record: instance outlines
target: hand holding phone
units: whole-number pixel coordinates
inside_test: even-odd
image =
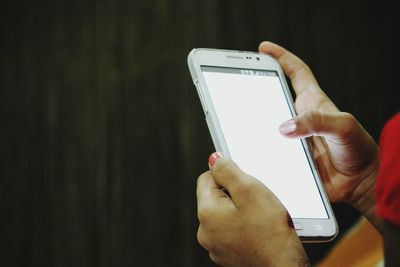
[[[189,67],[205,113],[208,126],[215,146],[217,150],[232,158],[244,171],[257,178],[273,191],[285,206],[293,218],[297,233],[303,241],[324,241],[332,239],[337,234],[337,226],[329,202],[321,184],[318,172],[311,157],[307,142],[303,140],[291,140],[284,137],[278,132],[279,125],[284,121],[293,118],[295,112],[290,94],[282,71],[279,65],[272,57],[260,53],[206,49],[196,49],[191,52],[188,58]]]
[[[376,217],[374,207],[375,203],[374,194],[375,180],[379,167],[378,146],[368,132],[364,129],[353,115],[345,112],[341,112],[320,87],[311,70],[302,60],[292,53],[279,45],[266,41],[260,44],[259,49],[261,53],[270,55],[278,61],[285,73],[290,78],[296,97],[295,106],[298,114],[293,121],[297,127],[289,133],[285,133],[287,137],[298,138],[308,138],[314,159],[324,183],[324,187],[330,200],[334,202],[344,202],[352,205],[378,229],[382,229],[382,221]],[[345,86],[342,90],[349,90]]]
[[[209,157],[210,171],[204,173],[198,178],[197,189],[199,228],[197,236],[199,242],[209,253],[212,260],[221,266],[308,266],[308,259],[301,243],[293,227],[292,221],[285,208],[275,195],[258,180],[245,173],[231,160],[216,152]]]

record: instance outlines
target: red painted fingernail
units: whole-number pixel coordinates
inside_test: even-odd
[[[215,153],[211,154],[208,160],[208,163],[210,168],[214,165],[217,160],[223,157],[223,154],[219,152],[213,152]]]

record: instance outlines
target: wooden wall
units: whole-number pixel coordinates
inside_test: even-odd
[[[8,2],[1,5],[0,80],[0,195],[2,242],[0,265],[5,266],[213,266],[204,250],[196,242],[197,225],[195,194],[196,177],[207,169],[207,158],[213,149],[199,101],[187,70],[186,55],[194,47],[210,47],[249,50],[255,50],[261,40],[271,40],[280,43],[300,56],[311,66],[324,89],[341,109],[355,114],[376,139],[386,119],[398,110],[398,26],[397,10],[387,1],[337,1],[333,2],[274,0],[249,2],[236,0],[150,0],[55,0],[45,1]],[[334,205],[343,232],[358,217],[357,213],[346,205]],[[306,246],[313,263],[326,252],[331,244]]]

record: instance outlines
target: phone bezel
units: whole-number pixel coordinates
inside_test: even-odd
[[[207,124],[216,150],[222,152],[227,156],[230,156],[218,120],[217,115],[211,101],[205,80],[201,70],[201,66],[208,66],[234,68],[254,69],[265,70],[272,70],[278,73],[292,116],[296,115],[293,99],[282,69],[279,64],[275,59],[268,55],[255,52],[202,48],[198,48],[191,51],[188,56],[188,64],[191,75],[201,101],[205,115]],[[302,225],[302,229],[295,229],[302,242],[325,242],[334,239],[338,233],[338,227],[329,201],[325,191],[318,171],[313,160],[308,143],[306,139],[302,139],[302,143],[305,149],[306,155],[309,161],[316,183],[329,218],[327,219],[303,218],[297,218],[292,221],[297,225]]]

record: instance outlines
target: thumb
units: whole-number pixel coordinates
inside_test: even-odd
[[[287,121],[280,125],[279,129],[282,134],[288,137],[301,138],[312,136],[323,136],[332,141],[340,141],[345,142],[357,135],[358,132],[362,129],[355,118],[351,114],[343,112],[331,112],[311,111],[303,113],[292,119]]]
[[[242,171],[235,162],[219,153],[215,153],[210,156],[209,160],[210,170],[216,184],[221,187],[228,192],[234,203],[240,202],[242,198],[246,198],[250,196],[246,193],[252,192],[261,185],[263,187],[265,186],[259,181],[255,178]]]

